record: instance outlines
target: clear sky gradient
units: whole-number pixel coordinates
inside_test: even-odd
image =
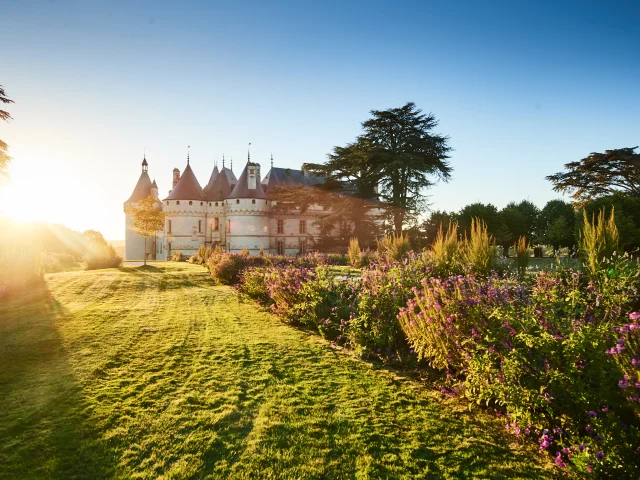
[[[0,210],[17,217],[61,223],[78,230],[99,229],[109,239],[124,238],[123,206],[138,178],[144,149],[163,198],[169,191],[173,167],[185,168],[187,145],[191,145],[191,165],[204,186],[216,160],[233,158],[236,175],[246,160],[248,142],[252,142],[252,158],[267,171],[271,151],[277,166],[297,168],[304,162],[322,162],[333,147],[354,140],[370,110],[397,107],[410,100],[440,119],[439,132],[451,136],[453,179],[430,190],[432,208],[454,210],[474,201],[491,202],[500,208],[512,200],[530,199],[540,206],[557,196],[543,176],[562,170],[562,165],[595,151],[640,145],[640,2],[532,1],[476,2],[439,1],[207,2],[93,2],[4,0],[0,22],[0,83],[16,104],[7,106],[15,120],[0,124],[0,137],[10,145],[12,182],[0,194]]]

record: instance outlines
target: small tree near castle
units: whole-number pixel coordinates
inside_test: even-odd
[[[140,201],[137,206],[133,206],[129,207],[133,218],[133,227],[140,236],[144,237],[144,264],[146,267],[147,255],[146,245],[147,243],[147,238],[153,236],[158,232],[163,230],[165,221],[167,214],[161,210],[161,202],[150,194],[148,197]]]

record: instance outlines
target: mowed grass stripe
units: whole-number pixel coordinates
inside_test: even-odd
[[[47,275],[46,287],[0,305],[0,400],[3,410],[0,422],[0,478],[476,478],[548,478],[552,473],[549,463],[532,448],[509,443],[500,423],[482,411],[469,412],[461,402],[442,399],[439,393],[372,366],[332,347],[317,336],[288,326],[250,302],[241,302],[232,288],[213,286],[201,266],[159,262],[146,269],[132,268]]]

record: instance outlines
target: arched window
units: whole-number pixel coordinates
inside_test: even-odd
[[[218,207],[219,206],[218,202],[215,202],[215,206]]]
[[[200,202],[200,206],[203,206],[203,202]]]
[[[191,201],[189,201],[189,205],[192,205],[193,202]]]
[[[180,201],[176,201],[176,205],[180,205]]]
[[[211,206],[212,205],[210,201],[208,205],[209,206]]]
[[[240,202],[240,200],[238,199],[236,199],[236,204],[239,204]]]
[[[168,202],[167,200],[166,205],[169,205],[169,201]]]
[[[255,204],[256,202],[254,198],[252,201],[252,204]]]

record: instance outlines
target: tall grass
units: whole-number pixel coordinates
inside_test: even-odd
[[[348,256],[350,265],[355,268],[360,268],[362,261],[362,253],[360,248],[358,239],[354,237],[350,239],[348,251]]]
[[[464,244],[459,241],[457,233],[458,229],[458,222],[449,222],[447,229],[445,234],[441,223],[434,242],[431,247],[430,256],[436,268],[440,270],[445,269],[450,270],[459,266],[461,258],[461,254]]]
[[[380,256],[391,261],[399,261],[411,250],[411,246],[408,237],[404,235],[391,235],[385,237],[377,242],[377,249]]]
[[[590,222],[585,211],[583,211],[583,225],[580,233],[578,242],[579,246],[579,253],[588,272],[593,276],[604,259],[609,258],[619,250],[619,233],[615,221],[614,209],[612,208],[608,221],[605,217],[604,209],[600,210],[597,219],[593,214]]]
[[[471,224],[471,229],[469,235],[465,237],[463,252],[463,257],[467,265],[472,265],[473,270],[479,273],[487,274],[494,268],[497,255],[496,252],[493,236],[489,234],[485,222],[478,218],[473,217]]]
[[[519,274],[523,275],[528,267],[530,259],[530,245],[525,236],[521,236],[514,244],[515,263]]]

